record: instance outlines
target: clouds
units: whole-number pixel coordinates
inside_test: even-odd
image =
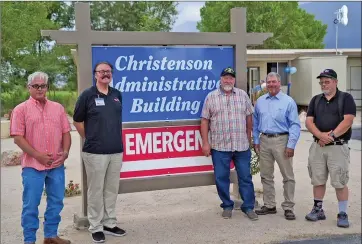
[[[185,25],[190,25],[188,24],[192,25],[188,27],[191,29],[188,31],[195,30],[196,28],[196,22],[200,20],[200,11],[201,7],[203,7],[205,2],[179,2],[178,8],[177,8],[179,13],[174,25],[172,31],[185,31],[184,29]]]

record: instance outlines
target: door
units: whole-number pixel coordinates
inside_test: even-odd
[[[251,93],[252,95],[253,89],[254,87],[260,84],[260,74],[259,67],[251,67],[249,68],[248,69],[248,90],[249,98]]]
[[[350,73],[349,89],[348,91],[353,97],[355,101],[357,107],[361,107],[361,103],[362,99],[361,94],[361,85],[362,81],[361,76],[361,66],[351,66],[349,71]]]

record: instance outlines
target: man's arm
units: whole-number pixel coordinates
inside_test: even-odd
[[[333,132],[334,133],[336,137],[338,137],[342,135],[348,131],[351,126],[352,126],[353,122],[355,116],[350,114],[348,115],[344,115],[344,119],[337,127]]]
[[[313,134],[315,137],[320,138],[321,134],[321,132],[316,126],[314,122],[315,113],[314,108],[316,97],[315,95],[310,102],[308,106],[308,108],[306,118],[305,125],[309,132]]]
[[[251,144],[252,131],[253,125],[253,121],[252,116],[253,118],[254,109],[251,101],[246,92],[243,93],[246,103],[245,101],[246,109],[245,107],[246,121],[246,132],[249,143],[249,147]]]
[[[334,133],[337,138],[347,132],[352,125],[353,123],[353,121],[356,115],[356,105],[353,98],[350,94],[347,93],[345,98],[344,101],[344,106],[343,110],[344,114],[344,118],[342,122],[337,126],[333,132]]]
[[[73,124],[75,127],[80,136],[84,139],[85,137],[85,135],[84,122],[77,122],[73,121]]]
[[[85,120],[86,114],[86,100],[84,92],[78,97],[76,104],[75,105],[75,106],[73,118],[73,124],[81,137],[84,138],[85,138],[84,120]]]
[[[34,149],[27,141],[24,137],[20,135],[16,135],[15,137],[14,135],[14,143],[21,148],[22,151],[30,155],[31,157],[36,158],[39,156],[39,152]]]
[[[252,119],[253,125],[252,129],[253,131],[253,144],[257,144],[256,145],[260,144],[259,135],[260,137],[260,132],[258,128],[259,126],[259,116],[258,103],[256,103],[255,108],[255,110],[253,116],[253,121]]]
[[[202,150],[203,154],[207,157],[210,155],[211,151],[211,147],[208,139],[209,125],[209,120],[211,116],[209,103],[210,103],[209,99],[209,95],[205,98],[201,114],[201,126],[200,130],[202,139]]]
[[[253,117],[252,115],[248,115],[247,117],[246,115],[246,130],[247,136],[249,143],[250,146],[251,144],[252,131],[253,125],[253,121],[252,117]]]
[[[69,153],[69,152],[71,145],[71,137],[70,132],[67,132],[63,134],[62,140],[63,152]]]
[[[301,129],[299,116],[298,115],[298,111],[296,103],[293,101],[292,101],[289,106],[289,110],[287,118],[289,123],[289,136],[287,146],[287,148],[294,149],[300,136],[300,129]]]
[[[209,120],[204,118],[201,118],[201,134],[203,145],[205,144],[209,144],[208,138],[209,124]]]

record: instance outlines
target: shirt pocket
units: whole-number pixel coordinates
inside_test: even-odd
[[[273,119],[274,119],[279,122],[282,123],[286,122],[287,113],[287,109],[282,107],[275,107],[277,108],[273,109],[272,114]]]

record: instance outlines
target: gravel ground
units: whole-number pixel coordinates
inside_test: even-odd
[[[274,215],[260,216],[258,221],[250,222],[242,212],[235,209],[232,220],[225,220],[221,218],[220,202],[216,192],[215,186],[211,186],[135,193],[119,195],[117,205],[119,226],[128,232],[125,237],[117,238],[107,236],[107,243],[112,244],[121,243],[140,244],[145,243],[149,244],[218,243],[279,243],[287,241],[336,235],[355,234],[361,234],[361,141],[352,140],[350,144],[351,150],[350,190],[349,213],[351,226],[347,229],[336,228],[336,217],[338,210],[338,206],[334,190],[328,185],[324,206],[328,220],[313,223],[307,222],[304,218],[305,214],[310,211],[313,203],[312,191],[306,165],[311,138],[309,133],[303,132],[296,149],[294,163],[296,182],[295,205],[296,221],[285,221],[280,205],[283,191],[281,175],[276,165],[275,172],[275,178],[278,214]],[[1,244],[23,244],[21,224],[20,226],[22,188],[21,183],[21,166],[1,167]],[[87,230],[75,230],[72,225],[73,221],[73,214],[81,210],[81,197],[66,198],[60,226],[60,234],[72,240],[72,243],[83,244],[93,243]],[[76,132],[72,132],[73,144],[67,164],[67,181],[73,179],[76,183],[80,182],[79,137]],[[42,241],[43,228],[42,223],[45,206],[45,197],[39,208],[41,223],[37,236],[39,241]],[[2,150],[18,149],[11,139],[1,140]],[[253,180],[256,188],[261,190],[260,175],[255,175]]]

